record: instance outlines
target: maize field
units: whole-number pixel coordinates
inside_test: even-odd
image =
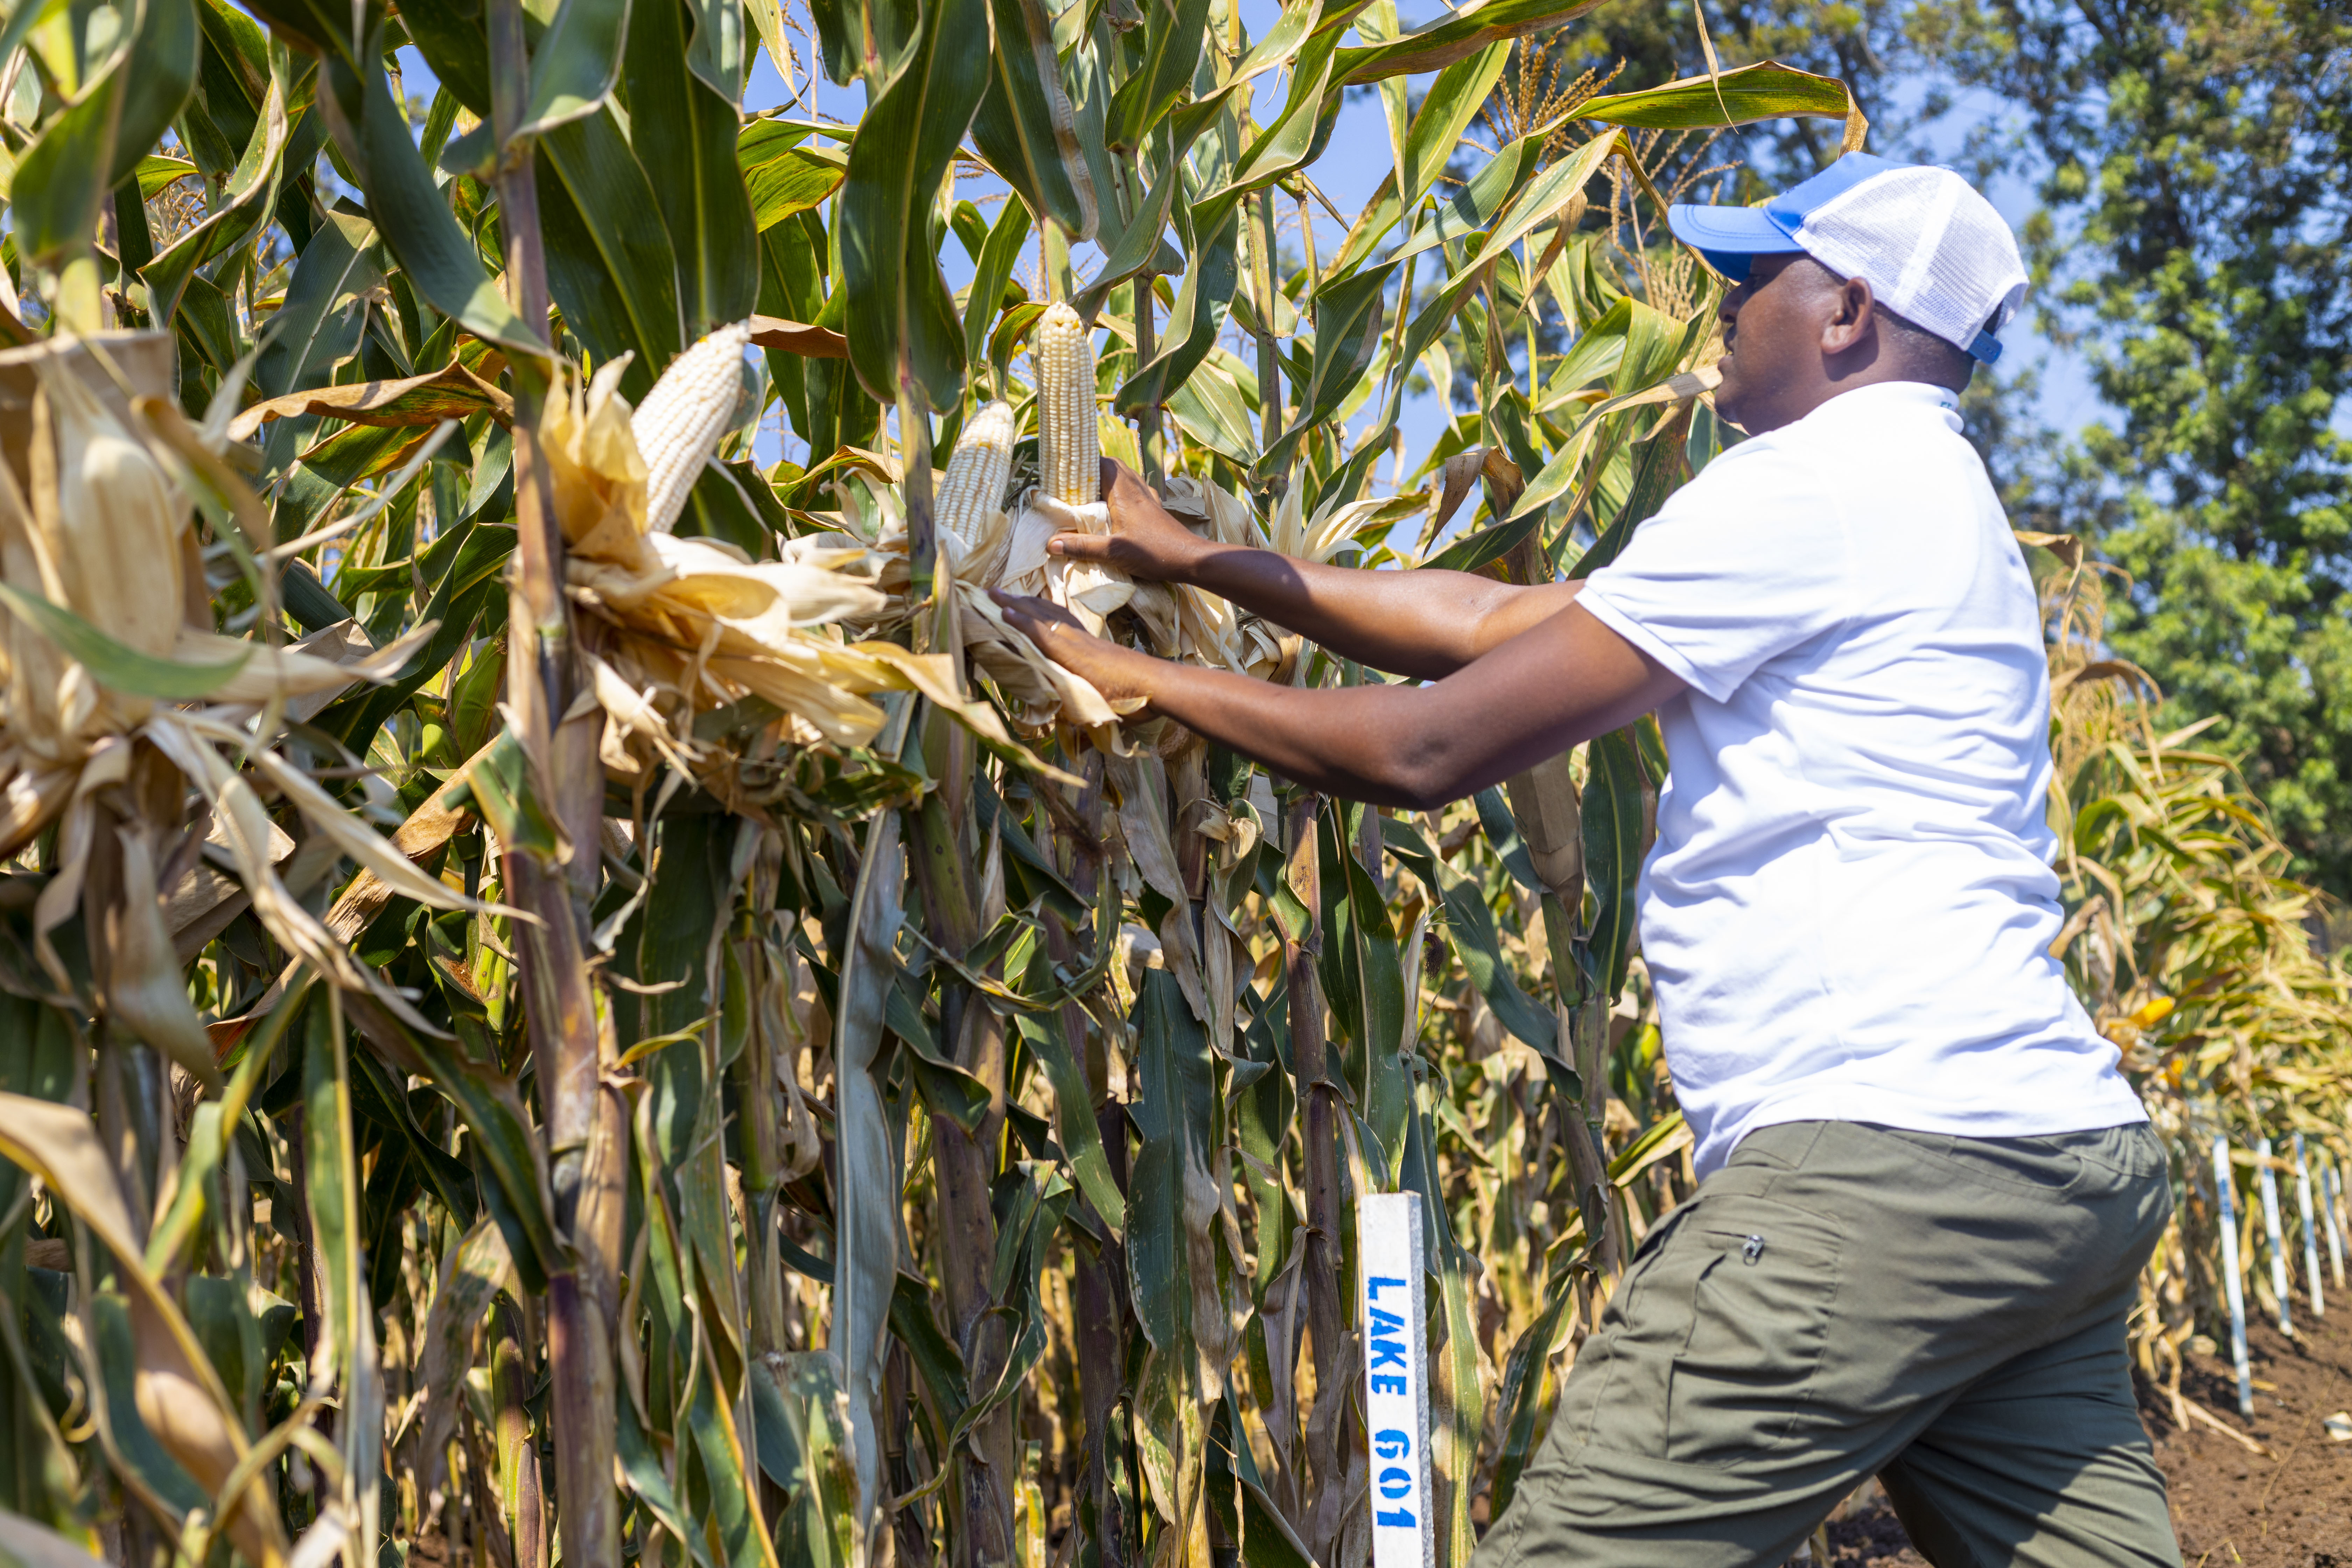
[[[1661,85],[1564,79],[1543,52],[1594,0],[1482,0],[1408,28],[1393,3],[1293,5],[1260,37],[1213,0],[20,0],[0,24],[6,202],[0,416],[0,1561],[55,1564],[1157,1568],[1362,1568],[1371,1532],[1355,1198],[1413,1191],[1423,1202],[1437,1563],[1457,1568],[1507,1503],[1629,1251],[1694,1183],[1633,925],[1634,884],[1670,759],[1648,719],[1441,812],[1410,815],[1318,797],[1093,689],[1008,628],[988,588],[1045,594],[1103,633],[1167,656],[1307,687],[1382,680],[1214,597],[1046,554],[1055,531],[1107,529],[1099,456],[1121,458],[1200,533],[1318,561],[1539,580],[1594,571],[1728,437],[1709,406],[1720,279],[1664,240],[1661,203],[1728,174],[1708,141],[1727,125],[1815,115],[1858,147],[1868,130],[1843,85],[1769,62]],[[2258,1310],[2279,1310],[2255,1178],[2305,1171],[2333,1239],[2344,1160],[2352,988],[2305,934],[2312,901],[2225,758],[2155,730],[2147,683],[2100,651],[2100,569],[2071,537],[2027,535],[2050,607],[2068,967],[2175,1148],[2179,1221],[2148,1270],[2134,1353],[2175,1401],[2188,1337],[2228,1331],[2216,1139],[2239,1173],[2233,1238]],[[1394,167],[1360,211],[1332,212],[1313,175],[1346,94],[1377,100]],[[1391,434],[1416,374],[1450,412],[1417,468]],[[742,110],[762,56],[795,102]],[[866,95],[854,123],[814,113],[818,84]]]

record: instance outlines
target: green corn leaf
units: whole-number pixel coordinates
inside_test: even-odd
[[[1445,200],[1438,202],[1390,258],[1398,261],[1441,246],[1457,244],[1489,228],[1504,207],[1536,173],[1541,139],[1530,136],[1513,141],[1483,164]]]
[[[1498,41],[1549,32],[1598,7],[1601,0],[1487,0],[1454,10],[1444,21],[1379,45],[1340,50],[1336,78],[1347,86],[1359,86],[1390,77],[1437,70],[1464,59]]]
[[[330,997],[331,1005],[310,1008],[304,1050],[303,1138],[306,1197],[326,1320],[320,1342],[337,1367],[356,1370],[368,1359],[359,1337],[368,1331],[359,1321],[369,1302],[364,1269],[358,1157],[352,1127],[351,1092],[342,1016]]]
[[[621,1400],[616,1435],[616,1451],[627,1486],[652,1516],[677,1540],[686,1542],[695,1563],[707,1568],[710,1561],[702,1531],[688,1528],[684,1510],[678,1502],[659,1458],[627,1398]]]
[[[1341,96],[1334,82],[1333,58],[1340,34],[1337,27],[1326,27],[1309,37],[1291,66],[1291,89],[1276,117],[1242,153],[1231,181],[1234,186],[1251,190],[1297,169],[1318,156],[1334,123]]]
[[[1071,301],[1074,309],[1089,319],[1118,285],[1145,269],[1166,273],[1183,270],[1180,258],[1175,258],[1163,237],[1183,175],[1183,163],[1171,143],[1161,143],[1155,152],[1147,192],[1097,272]]]
[[[1549,374],[1539,412],[1549,414],[1565,405],[1570,394],[1590,389],[1597,381],[1611,380],[1624,358],[1635,302],[1630,296],[1618,299],[1611,307],[1580,332],[1575,342]]]
[[[314,977],[306,970],[287,990],[269,1016],[246,1043],[246,1052],[219,1099],[200,1103],[191,1120],[189,1136],[172,1206],[149,1237],[144,1261],[151,1273],[165,1273],[194,1237],[207,1207],[218,1201],[214,1177],[227,1152],[229,1133],[242,1115],[278,1041],[300,1009]]]
[[[929,1405],[947,1425],[932,1433],[939,1441],[938,1451],[945,1451],[944,1432],[961,1425],[970,1402],[965,1363],[956,1345],[940,1330],[929,1288],[921,1281],[903,1273],[898,1276],[890,1310],[891,1331],[906,1351],[929,1396]]]
[[[1507,558],[1524,542],[1536,536],[1541,514],[1521,507],[1519,516],[1460,537],[1423,564],[1424,569],[1474,572]]]
[[[1053,47],[1053,23],[1041,0],[990,0],[995,37],[986,88],[971,123],[973,141],[982,158],[1019,195],[1028,213],[1056,222],[1072,239],[1095,238],[1097,224],[1097,193]]]
[[[1128,74],[1114,95],[1108,117],[1114,147],[1139,147],[1148,133],[1160,124],[1180,96],[1192,87],[1202,55],[1210,0],[1176,0],[1171,4],[1146,8],[1140,57],[1130,58]]]
[[[859,1427],[870,1421],[880,1394],[882,1342],[895,1289],[900,1190],[899,1163],[875,1076],[897,960],[893,944],[900,922],[906,866],[898,812],[884,812],[869,825],[848,914],[848,934],[835,1017],[837,1202],[831,1343],[842,1366],[851,1422]],[[878,1454],[869,1444],[856,1448],[856,1499],[875,1500],[882,1484]]]
[[[549,1275],[558,1270],[563,1257],[555,1237],[544,1157],[516,1085],[491,1067],[471,1058],[458,1042],[415,1035],[366,998],[350,1004],[367,1046],[400,1073],[423,1076],[451,1103],[467,1128],[469,1152],[484,1179],[477,1184],[480,1197],[503,1231],[516,1272],[528,1290],[543,1293]]]
[[[366,318],[365,296],[381,279],[371,255],[377,246],[373,226],[364,219],[336,212],[328,216],[301,254],[253,369],[252,384],[268,397],[281,396],[301,388],[323,386],[333,380],[335,366],[356,352]]]
[[[142,652],[121,644],[68,608],[0,583],[0,604],[33,626],[84,667],[102,685],[129,695],[172,702],[199,700],[237,675],[250,659],[250,653],[215,664],[185,664]]]
[[[549,289],[570,327],[599,361],[633,353],[636,358],[624,375],[624,391],[641,399],[663,366],[686,346],[680,335],[678,260],[665,226],[646,219],[659,205],[651,182],[609,108],[552,130],[541,140],[537,178],[549,258]]]
[[[762,232],[798,214],[814,208],[827,199],[846,177],[847,157],[833,147],[797,145],[754,147],[754,133],[775,121],[759,121],[748,128],[739,142],[739,159],[752,210],[754,227]]]
[[[1568,1314],[1576,1296],[1572,1277],[1559,1280],[1542,1312],[1520,1334],[1511,1348],[1496,1400],[1501,1412],[1500,1432],[1489,1511],[1498,1520],[1507,1507],[1528,1461],[1543,1439],[1559,1389],[1550,1364],[1574,1326]]]
[[[1315,1560],[1259,1483],[1243,1477],[1238,1482],[1241,1498],[1242,1542],[1238,1555],[1247,1568],[1316,1568]],[[1245,1446],[1236,1445],[1236,1456],[1245,1451]]]
[[[123,1295],[110,1291],[98,1294],[89,1303],[98,1335],[90,1352],[98,1385],[103,1390],[102,1410],[95,1410],[107,1447],[121,1466],[128,1488],[176,1521],[212,1502],[208,1493],[163,1447],[139,1412],[133,1391],[142,1363],[134,1342],[129,1307]]]
[[[706,1363],[698,1367],[685,1415],[698,1456],[706,1490],[707,1518],[724,1553],[723,1560],[734,1568],[774,1568],[774,1561],[756,1504],[755,1464],[748,1464],[744,1445],[716,1384],[715,1369]]]
[[[345,70],[359,70],[371,53],[371,41],[380,38],[384,16],[378,0],[364,0],[363,4],[345,5],[335,0],[264,0],[251,7],[271,30],[305,53],[331,60]]]
[[[985,342],[1033,225],[1029,209],[1022,202],[1008,202],[988,232],[977,263],[963,317],[965,362],[976,364],[983,362]]]
[[[1407,212],[1413,210],[1462,144],[1463,136],[1486,100],[1511,54],[1512,44],[1503,40],[1443,69],[1425,94],[1407,130],[1398,166],[1391,169],[1349,231],[1326,276],[1343,275],[1367,258]],[[1389,258],[1399,259],[1411,252],[1401,250]]]
[[[1598,900],[1589,941],[1595,974],[1602,978],[1612,1002],[1623,988],[1633,942],[1635,886],[1640,872],[1643,808],[1640,763],[1628,731],[1621,730],[1595,739],[1588,751],[1590,771],[1581,801],[1587,879]]]
[[[929,1112],[956,1123],[968,1133],[976,1133],[990,1114],[991,1096],[987,1086],[965,1068],[947,1059],[939,1050],[934,1032],[902,983],[892,987],[887,1008],[890,1033],[906,1046],[917,1088]]]
[[[969,41],[986,33],[985,0],[944,0],[925,9],[920,30],[905,60],[873,97],[851,149],[848,177],[840,198],[838,219],[843,285],[859,304],[846,321],[851,362],[868,394],[882,405],[895,404],[903,384],[933,410],[945,412],[962,396],[963,334],[930,242],[930,210],[950,163],[986,87],[990,57]]]
[[[148,155],[166,130],[179,118],[195,87],[200,67],[202,37],[193,0],[144,0],[138,34],[122,69],[134,88],[123,97],[106,188],[111,189],[145,164]]]
[[[740,108],[746,72],[751,63],[748,37],[744,31],[742,10],[737,0],[687,0],[687,10],[691,26],[691,37],[686,57],[689,69],[713,97],[723,101],[732,110]]]
[[[1055,1012],[1015,1014],[1014,1021],[1024,1041],[1044,1068],[1055,1099],[1057,1130],[1078,1187],[1114,1235],[1125,1230],[1125,1200],[1110,1173],[1088,1086]],[[1046,963],[1042,956],[1032,963],[1029,984],[1034,991],[1044,982],[1038,969]]]
[[[1247,468],[1255,462],[1256,444],[1249,405],[1231,375],[1214,363],[1204,363],[1187,379],[1171,388],[1167,406],[1186,436],[1238,465]]]
[[[631,10],[623,72],[630,110],[630,141],[637,161],[648,174],[655,206],[666,226],[676,263],[677,297],[684,320],[683,342],[690,342],[717,326],[741,321],[753,312],[759,280],[757,230],[737,153],[738,118],[733,95],[715,89],[698,67],[704,34],[686,37],[691,12],[680,0],[636,0]],[[633,221],[645,222],[642,208]]]
[[[1693,77],[1646,89],[1591,99],[1575,111],[1579,119],[1632,127],[1678,130],[1741,124],[1790,116],[1847,117],[1857,108],[1846,84],[1835,79],[1809,73],[1769,59],[1714,75]]]
[[[631,8],[630,0],[562,0],[530,53],[530,100],[514,138],[530,137],[596,112],[609,97],[617,79],[621,52]]]
[[[1167,403],[1174,391],[1188,384],[1213,347],[1230,310],[1239,275],[1238,254],[1240,215],[1235,210],[1202,243],[1197,244],[1167,321],[1160,353],[1140,367],[1118,388],[1114,402],[1119,412],[1135,416],[1146,407]],[[1189,226],[1189,214],[1179,214],[1180,219]]]
[[[1207,1040],[1171,973],[1163,970],[1146,970],[1134,1017],[1142,1089],[1129,1110],[1142,1140],[1129,1182],[1128,1271],[1139,1325],[1161,1357],[1189,1362],[1195,1325],[1194,1293],[1201,1288],[1186,1221],[1185,1193],[1189,1172],[1204,1171],[1205,1151],[1199,1136],[1206,1131],[1210,1094]]]
[[[487,41],[478,5],[468,7],[463,0],[403,0],[400,17],[411,39],[443,88],[479,120],[487,121],[491,110]]]
[[[1528,997],[1511,973],[1502,955],[1492,913],[1476,885],[1444,865],[1409,823],[1389,816],[1381,823],[1386,848],[1426,884],[1438,891],[1445,911],[1449,937],[1470,978],[1507,1030],[1539,1052],[1549,1055],[1557,1049],[1557,1024],[1551,1013]]]
[[[332,93],[340,111],[334,121],[338,146],[361,177],[378,230],[418,292],[479,338],[526,353],[543,353],[546,346],[536,330],[516,314],[487,270],[472,237],[461,227],[433,180],[380,68],[370,67],[362,77],[337,60],[322,65],[322,87]]]
[[[775,1541],[779,1556],[787,1568],[847,1568],[862,1559],[853,1555],[858,1507],[855,1483],[858,1448],[854,1428],[844,1430],[840,1409],[841,1395],[833,1356],[828,1351],[774,1356],[768,1363],[800,1462]]]
[[[1694,399],[1712,384],[1699,375],[1678,372],[1643,388],[1614,396],[1590,410],[1520,496],[1508,521],[1514,524],[1535,517],[1581,481],[1588,491],[1595,486],[1591,474],[1622,454],[1622,426],[1603,443],[1604,422],[1613,417],[1640,417],[1660,402]],[[1611,530],[1569,574],[1580,578],[1614,557],[1633,527],[1652,514],[1685,476],[1685,460],[1680,445],[1690,428],[1687,411],[1668,422],[1676,434],[1668,442],[1651,441],[1641,449],[1659,448],[1650,460],[1663,466],[1657,471],[1666,488],[1649,487],[1642,508],[1623,507]],[[1629,354],[1615,372],[1619,380],[1638,379],[1625,369],[1633,361]]]
[[[527,761],[520,741],[508,730],[496,748],[474,756],[467,766],[467,798],[499,837],[499,843],[551,862],[559,853],[562,833],[531,786]]]
[[[1514,880],[1530,895],[1540,895],[1544,890],[1502,787],[1496,786],[1478,792],[1474,802],[1483,831]]]
[[[1381,1190],[1391,1190],[1396,1181],[1413,1092],[1408,1019],[1415,999],[1408,994],[1399,940],[1380,886],[1352,854],[1344,857],[1348,896],[1354,914],[1350,924],[1359,946],[1357,968],[1364,1082],[1359,1087],[1363,1117],[1384,1154],[1387,1167],[1377,1175]]]
[[[1360,380],[1385,326],[1384,289],[1398,266],[1391,261],[1324,286],[1316,295],[1313,312],[1316,333],[1310,373],[1297,396],[1301,411],[1259,462],[1258,472],[1268,475],[1286,468],[1308,432],[1331,416]]]
[[[130,74],[117,61],[75,101],[51,118],[18,161],[13,182],[10,212],[17,253],[44,266],[58,266],[90,243],[117,154],[118,133],[124,100],[131,91]]]

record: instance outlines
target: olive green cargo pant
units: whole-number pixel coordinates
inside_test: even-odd
[[[2160,1144],[2144,1124],[2041,1138],[1972,1140],[1822,1121],[1759,1129],[1647,1237],[1563,1388],[1549,1436],[1479,1551],[1475,1568],[1777,1567],[1856,1485],[1876,1474],[1915,1543],[1937,1568],[2179,1564],[2162,1479],[2137,1415],[2126,1355],[2126,1315],[2170,1205]]]

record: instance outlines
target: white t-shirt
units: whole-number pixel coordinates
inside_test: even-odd
[[[2028,567],[1948,391],[1906,382],[1839,395],[1800,422],[1730,447],[1639,528],[1620,558],[1591,577],[1578,602],[1690,686],[1659,710],[1671,767],[1639,893],[1641,945],[1656,990],[1668,1062],[1704,1174],[1758,1126],[1835,1119],[1979,1138],[2048,1134],[2144,1121],[2142,1108],[2048,950],[2063,923],[2047,820],[2049,689],[2039,613]]]

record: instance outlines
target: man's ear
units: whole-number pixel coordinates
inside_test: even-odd
[[[1823,322],[1822,345],[1824,354],[1840,355],[1864,343],[1874,331],[1876,309],[1870,286],[1865,279],[1858,277],[1839,281],[1832,298],[1833,308]]]

